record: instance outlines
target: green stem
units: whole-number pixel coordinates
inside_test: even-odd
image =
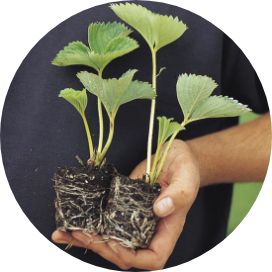
[[[99,155],[97,162],[98,166],[99,165],[103,162],[103,160],[112,142],[113,137],[114,133],[114,127],[115,117],[111,117],[110,120],[109,134],[108,137],[107,141],[102,151]]]
[[[154,179],[151,177],[154,176],[154,175],[158,161],[160,157],[159,155],[160,155],[162,145],[158,145],[160,146],[157,146],[157,150],[156,151],[152,162],[152,166],[150,174],[150,180]]]
[[[179,132],[184,129],[187,122],[183,121],[181,124],[181,129],[176,131],[177,132],[173,133],[171,137],[167,143],[167,144],[164,151],[163,151],[160,162],[159,161],[159,166],[156,165],[155,167],[156,167],[154,172],[152,172],[151,180],[150,181],[151,183],[155,183],[157,180],[161,172],[168,154],[170,148],[174,140]]]
[[[152,151],[153,132],[154,128],[155,109],[156,107],[156,98],[153,98],[151,102],[151,107],[149,125],[148,141],[147,146],[147,157],[146,176],[146,181],[149,182],[150,178],[151,165]],[[156,56],[156,50],[152,48],[151,50],[152,56],[152,86],[156,93],[156,73],[157,69]]]
[[[97,99],[97,104],[99,119],[99,139],[97,152],[99,157],[100,152],[101,153],[103,142],[104,126],[103,119],[102,104],[100,99],[98,97]],[[103,69],[102,69],[98,71],[98,75],[101,79],[102,77]]]
[[[157,168],[157,169],[154,174],[153,176],[152,174],[152,180],[149,182],[154,183],[157,181],[157,180],[161,172],[164,165],[164,163],[166,159],[167,155],[172,144],[179,131],[178,131],[174,133],[171,137],[166,146],[165,150],[164,150],[162,155],[161,158],[159,165]]]
[[[89,148],[89,154],[90,158],[88,159],[93,160],[94,158],[94,152],[92,139],[89,127],[85,114],[83,114],[85,113],[81,114],[81,116],[83,120],[86,132]]]

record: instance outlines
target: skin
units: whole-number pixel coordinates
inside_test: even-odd
[[[182,231],[186,218],[186,216],[196,197],[200,187],[215,184],[219,184],[227,181],[232,183],[239,179],[241,182],[257,180],[263,180],[266,173],[269,161],[271,145],[271,123],[269,115],[266,114],[254,121],[202,137],[196,138],[186,142],[179,140],[175,140],[170,150],[159,181],[162,187],[162,192],[154,204],[153,209],[156,214],[161,218],[156,234],[154,236],[148,249],[133,250],[122,247],[116,241],[100,242],[102,238],[97,235],[92,235],[77,231],[72,232],[71,234],[59,231],[55,231],[52,235],[52,240],[57,243],[64,244],[72,243],[74,246],[86,248],[93,251],[122,269],[129,269],[133,267],[145,270],[155,270],[162,269],[174,249],[176,242]],[[145,160],[135,168],[131,174],[131,178],[137,178],[142,177],[145,172]]]

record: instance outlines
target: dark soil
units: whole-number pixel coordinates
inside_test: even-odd
[[[104,239],[114,239],[119,241],[124,246],[131,248],[144,248],[148,247],[150,241],[155,231],[158,219],[153,212],[153,204],[160,192],[160,184],[151,185],[142,180],[133,180],[121,175],[116,175],[112,181],[107,205],[103,216],[104,226],[103,235]]]
[[[102,226],[102,214],[105,207],[109,191],[111,181],[116,172],[115,168],[108,163],[100,168],[87,165],[86,166],[72,167],[68,168],[64,167],[58,169],[53,178],[56,195],[55,205],[56,207],[56,221],[57,229],[64,231],[81,230],[97,233],[101,231]]]

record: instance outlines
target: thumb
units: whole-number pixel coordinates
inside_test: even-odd
[[[132,179],[139,179],[143,178],[144,174],[145,176],[146,168],[146,160],[145,160],[141,162],[134,168],[129,177]]]
[[[185,213],[187,213],[195,199],[199,187],[197,181],[191,179],[193,178],[186,177],[179,175],[177,175],[171,179],[171,183],[161,193],[158,198],[155,202],[153,206],[154,213],[159,217],[165,217],[169,215],[178,210],[184,210]]]

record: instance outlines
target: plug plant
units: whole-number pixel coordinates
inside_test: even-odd
[[[147,151],[147,158],[146,175],[141,179],[135,181],[121,175],[116,175],[111,184],[109,199],[104,214],[104,238],[118,240],[122,245],[132,248],[147,248],[155,231],[158,220],[154,214],[152,206],[160,191],[160,187],[158,181],[159,176],[162,170],[170,148],[174,140],[180,131],[184,130],[187,125],[192,122],[208,118],[229,117],[237,116],[249,111],[248,107],[229,97],[211,95],[217,85],[213,79],[207,76],[183,74],[178,78],[176,88],[178,101],[180,105],[183,116],[183,121],[177,122],[172,118],[168,118],[164,116],[158,117],[158,128],[157,145],[154,156],[153,161],[151,159],[153,133],[156,101],[154,96],[151,105]],[[171,16],[156,14],[142,6],[129,3],[123,4],[112,4],[111,8],[117,16],[139,32],[145,40],[149,47],[151,53],[152,65],[152,86],[156,92],[157,87],[157,52],[162,48],[178,39],[186,31],[187,27],[184,23],[177,18]]]
[[[63,167],[58,170],[53,179],[55,183],[56,199],[55,203],[56,207],[56,217],[57,227],[62,230],[71,230],[80,229],[98,233],[103,226],[102,216],[108,193],[111,179],[116,173],[115,168],[111,165],[106,163],[106,154],[109,149],[113,139],[116,115],[120,106],[133,100],[138,99],[154,99],[155,93],[152,87],[149,83],[133,80],[136,70],[130,70],[125,73],[119,78],[103,79],[102,74],[106,66],[114,59],[130,52],[138,47],[138,42],[127,36],[132,32],[126,26],[120,23],[105,23],[104,22],[90,24],[88,30],[88,37],[89,47],[79,41],[71,42],[60,51],[52,62],[56,66],[83,65],[88,66],[96,70],[97,74],[84,71],[78,73],[77,76],[84,86],[84,90],[76,90],[72,88],[67,88],[61,91],[59,96],[69,102],[77,111],[80,115],[85,128],[89,150],[89,156],[87,163],[81,162],[82,166],[76,167]],[[99,121],[99,139],[97,148],[94,144],[90,127],[87,120],[85,112],[88,102],[88,98],[87,91],[96,96],[97,100]],[[109,134],[105,142],[103,141],[104,133],[103,106],[109,118]]]

